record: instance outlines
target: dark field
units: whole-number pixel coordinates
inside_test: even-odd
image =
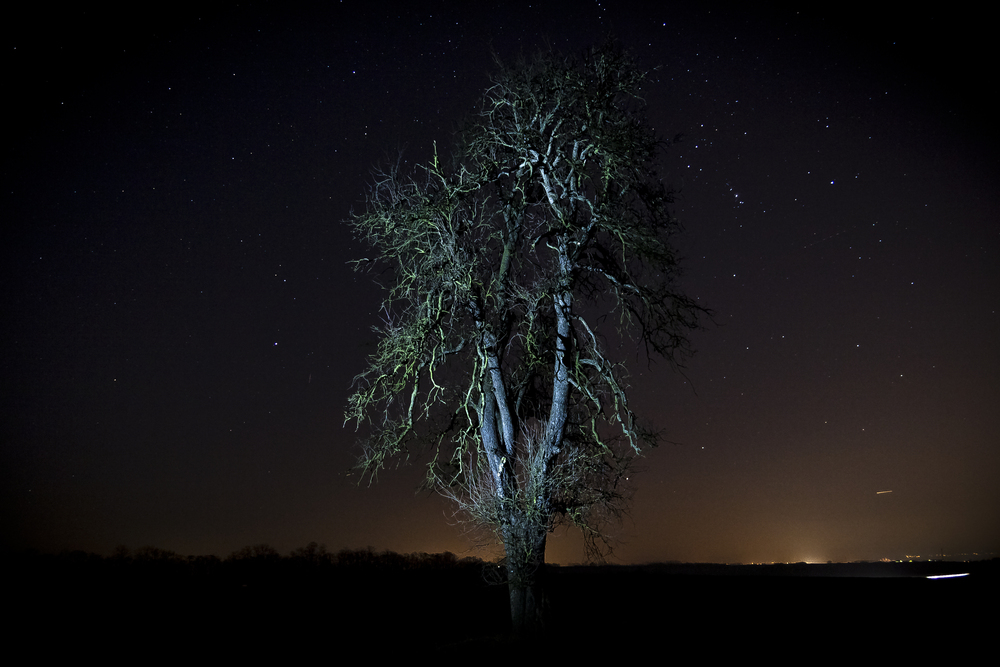
[[[549,568],[548,576],[549,631],[536,641],[513,641],[508,635],[506,587],[486,583],[483,563],[442,555],[403,556],[362,552],[351,562],[344,553],[282,558],[274,554],[222,560],[212,557],[189,558],[154,552],[110,559],[79,553],[55,556],[25,555],[6,558],[5,606],[15,614],[7,636],[34,658],[100,656],[141,660],[170,660],[278,662],[303,658],[337,662],[388,657],[472,661],[489,664],[549,657],[633,663],[758,658],[792,662],[934,660],[971,658],[989,643],[997,621],[998,561],[946,563],[735,566],[713,565],[670,565]],[[927,574],[970,573],[962,578],[928,580]]]

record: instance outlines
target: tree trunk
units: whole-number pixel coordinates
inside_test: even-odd
[[[546,537],[546,531],[532,531],[530,527],[515,537],[512,530],[507,533],[511,539],[505,544],[512,630],[514,634],[520,637],[531,637],[541,634],[545,626],[545,615],[546,609],[544,583],[544,556]]]

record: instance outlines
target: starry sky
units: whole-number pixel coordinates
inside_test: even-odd
[[[421,465],[387,471],[370,487],[351,474],[356,435],[342,420],[351,381],[374,348],[380,291],[345,263],[366,253],[341,221],[363,204],[372,167],[400,154],[413,165],[445,145],[488,83],[493,51],[506,60],[547,46],[572,54],[613,34],[655,72],[644,92],[656,131],[684,139],[664,154],[664,173],[678,191],[675,213],[683,223],[684,290],[716,313],[692,339],[697,352],[682,376],[665,365],[632,365],[633,407],[666,435],[635,476],[632,515],[614,531],[617,562],[683,561],[730,562],[850,560],[1000,552],[1000,225],[998,136],[987,106],[996,64],[981,17],[963,13],[903,17],[859,4],[825,12],[767,3],[751,11],[720,3],[500,2],[487,9],[456,2],[371,3],[350,0],[306,6],[248,2],[125,17],[79,7],[59,17],[40,12],[2,28],[9,135],[3,153],[2,421],[0,427],[0,548],[110,552],[118,545],[224,556],[248,544],[267,543],[284,553],[315,540],[329,547],[479,554],[440,498],[416,491]],[[550,562],[582,562],[580,537],[559,531],[549,542]]]

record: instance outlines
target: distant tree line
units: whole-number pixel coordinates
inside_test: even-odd
[[[134,570],[164,571],[168,570],[187,571],[195,574],[238,569],[247,565],[270,565],[284,569],[323,568],[355,568],[359,567],[401,570],[453,569],[459,567],[483,567],[484,561],[474,557],[460,558],[451,552],[437,553],[414,552],[401,554],[388,550],[378,551],[370,547],[363,549],[342,549],[336,552],[329,551],[325,545],[311,541],[307,546],[292,550],[286,557],[268,544],[247,545],[223,558],[213,555],[183,555],[148,545],[132,550],[121,544],[108,556],[77,550],[67,550],[54,554],[45,554],[32,549],[19,553],[9,553],[4,559],[10,564],[19,562],[23,565],[45,565],[64,570],[101,568],[110,571]]]
[[[172,551],[149,546],[131,550],[123,546],[117,547],[109,557],[78,550],[47,554],[32,550],[4,555],[3,560],[7,571],[21,573],[20,580],[28,586],[54,590],[131,590],[179,588],[204,591],[234,589],[285,589],[332,585],[340,588],[376,577],[384,581],[404,576],[419,579],[460,577],[463,581],[484,583],[483,574],[490,566],[477,558],[468,557],[460,558],[452,553],[399,553],[371,549],[342,549],[334,553],[315,541],[284,556],[267,544],[246,546],[223,558],[213,555],[182,555]]]

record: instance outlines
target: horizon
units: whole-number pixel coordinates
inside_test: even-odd
[[[418,551],[410,552],[399,552],[389,549],[376,549],[370,546],[361,548],[344,547],[331,551],[323,543],[312,542],[282,554],[266,543],[247,545],[226,555],[212,553],[184,554],[150,545],[145,545],[135,548],[119,545],[108,554],[92,552],[80,549],[64,549],[48,553],[32,547],[17,551],[12,550],[0,552],[0,556],[36,555],[41,556],[62,556],[80,553],[105,559],[146,557],[155,555],[155,559],[178,557],[185,560],[205,558],[215,558],[221,562],[251,558],[275,556],[284,559],[292,559],[305,556],[326,555],[335,561],[340,554],[350,555],[367,553],[373,556],[398,556],[403,558],[445,556],[453,557],[455,563],[473,561],[486,565],[497,563],[497,558],[489,559],[469,553],[460,554],[451,551],[435,552]],[[673,560],[638,562],[592,561],[564,563],[545,561],[546,566],[565,567],[638,567],[660,565],[708,565],[731,566],[784,565],[832,565],[926,563],[936,562],[947,563],[965,563],[999,559],[1000,553],[974,553],[946,554],[918,555],[911,554],[896,558],[885,557],[873,560],[832,561],[828,560],[732,562],[710,561],[685,561]]]

